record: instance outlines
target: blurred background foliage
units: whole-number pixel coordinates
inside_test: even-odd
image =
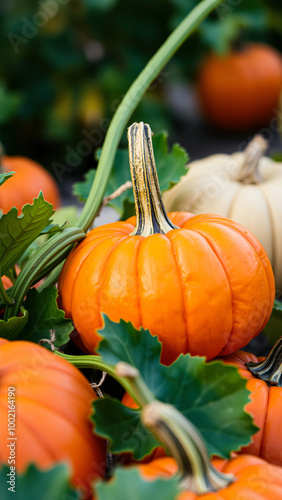
[[[54,160],[65,163],[67,145],[73,152],[84,137],[83,131],[91,132],[96,136],[95,148],[101,146],[107,128],[117,106],[126,91],[135,78],[172,30],[198,2],[194,0],[141,0],[137,2],[130,0],[39,0],[1,0],[0,9],[1,16],[0,37],[1,50],[0,69],[0,116],[1,138],[7,154],[28,156],[38,161],[51,171]],[[226,52],[239,39],[267,42],[281,51],[282,47],[282,17],[281,0],[228,0],[213,12],[176,54],[173,59],[150,88],[131,119],[149,122],[153,130],[172,130],[177,120],[177,114],[169,98],[171,89],[175,85],[193,86],[200,62],[208,51]],[[94,152],[87,152],[79,164],[79,176],[94,165]]]

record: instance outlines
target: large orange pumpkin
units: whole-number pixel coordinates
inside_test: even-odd
[[[202,355],[210,359],[220,354],[226,355],[245,345],[262,330],[270,315],[274,299],[274,277],[269,260],[262,246],[247,230],[237,223],[214,215],[201,215],[193,217],[190,213],[171,213],[168,218],[162,203],[154,163],[149,126],[142,124],[133,124],[129,131],[129,149],[137,217],[95,228],[70,254],[64,266],[59,281],[60,306],[65,310],[67,317],[71,317],[86,349],[94,353],[100,338],[96,331],[103,326],[101,312],[106,313],[112,321],[128,320],[137,328],[144,326],[163,343],[162,360],[166,365],[173,362],[179,354],[189,352],[193,355]]]
[[[233,474],[235,479],[229,486],[213,492],[197,495],[199,494],[189,491],[185,491],[177,496],[177,500],[194,500],[198,499],[205,500],[281,500],[282,496],[282,468],[269,464],[262,459],[251,455],[243,455],[229,460],[217,459],[212,460],[213,466],[222,473]],[[138,466],[142,476],[147,480],[151,480],[160,477],[169,477],[177,473],[178,467],[176,461],[171,457],[163,457],[155,460],[147,464],[142,464]]]
[[[270,373],[272,364],[276,371],[281,374],[281,357],[273,360],[274,355],[272,353],[266,358],[258,358],[254,355],[250,353],[242,351],[238,351],[224,358],[224,362],[233,364],[237,367],[239,372],[247,381],[246,387],[251,392],[250,396],[251,400],[247,405],[245,409],[254,416],[254,422],[260,429],[257,433],[252,436],[252,443],[241,450],[242,453],[247,453],[259,456],[271,463],[282,466],[282,444],[281,421],[280,416],[282,413],[282,398],[281,375],[276,385],[272,385],[267,380],[272,378]],[[247,363],[256,364],[263,362],[267,369],[265,380],[259,378],[259,373],[254,375],[251,373],[252,368],[248,369]],[[280,352],[282,349],[282,343],[281,343]]]
[[[40,191],[43,191],[44,199],[50,203],[56,208],[60,205],[61,201],[59,190],[55,181],[49,172],[48,172],[38,163],[28,158],[14,156],[3,156],[1,160],[1,171],[6,172],[12,171],[16,172],[12,177],[7,180],[0,190],[0,210],[6,213],[14,206],[21,212],[22,206],[27,203],[31,204],[34,198],[38,197]]]
[[[0,338],[0,464],[9,464],[9,456],[13,458],[8,445],[13,442],[13,438],[17,438],[15,446],[15,462],[16,468],[20,473],[31,463],[35,463],[41,470],[53,466],[58,462],[66,462],[70,467],[74,485],[82,487],[86,493],[90,491],[90,484],[93,479],[104,475],[106,456],[104,442],[92,433],[92,425],[89,418],[91,412],[91,401],[97,397],[80,371],[70,364],[42,347],[27,341],[19,341],[9,342]],[[9,430],[16,433],[9,435]],[[15,429],[13,424],[14,420],[15,413]]]
[[[273,48],[265,44],[257,43],[249,43],[244,46],[242,50],[229,53],[225,55],[211,54],[204,60],[200,68],[197,83],[197,88],[201,105],[204,113],[211,123],[221,128],[231,130],[248,130],[268,124],[278,106],[279,98],[282,88],[282,61],[281,54]]]

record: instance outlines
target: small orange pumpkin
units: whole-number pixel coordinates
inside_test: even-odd
[[[267,124],[272,117],[274,112],[278,105],[282,86],[282,61],[281,54],[273,48],[265,44],[257,43],[249,43],[244,46],[242,50],[234,51],[225,55],[211,54],[204,60],[200,68],[197,83],[197,88],[201,105],[204,113],[211,123],[221,128],[231,130],[250,130]]]
[[[61,199],[58,187],[55,181],[49,172],[44,169],[40,164],[28,158],[22,157],[17,157],[3,156],[1,160],[1,171],[6,172],[12,171],[16,172],[12,177],[7,180],[0,190],[0,209],[6,214],[14,205],[21,213],[22,206],[28,203],[32,204],[34,198],[38,197],[40,191],[43,192],[44,199],[50,203],[56,208],[61,205]]]
[[[280,340],[280,345],[276,344],[267,358],[262,357],[258,358],[254,355],[250,353],[242,351],[238,351],[229,356],[225,357],[222,361],[235,365],[238,369],[239,373],[247,380],[246,388],[251,392],[250,397],[251,401],[246,406],[245,410],[252,414],[254,418],[254,422],[260,429],[257,433],[253,435],[251,444],[241,449],[241,453],[253,454],[262,458],[271,463],[282,466],[282,438],[280,416],[282,412],[282,389],[281,370],[282,366],[281,355],[276,357],[275,351],[279,349],[282,351],[282,343]],[[272,385],[275,371],[280,374],[279,379],[274,382],[277,385]],[[262,372],[262,380],[260,377],[260,372]],[[250,362],[250,367],[247,366]]]
[[[274,299],[274,277],[268,257],[262,246],[247,230],[237,223],[224,218],[208,214],[193,217],[190,213],[172,213],[167,216],[161,198],[155,168],[149,127],[141,123],[132,125],[129,130],[129,150],[137,217],[95,228],[70,254],[60,275],[59,286],[60,307],[65,310],[67,317],[71,317],[85,347],[89,352],[94,353],[100,339],[97,330],[103,326],[101,312],[107,314],[111,320],[118,322],[121,318],[132,323],[136,328],[145,327],[162,342],[162,362],[169,365],[182,353],[206,356],[209,360],[220,354],[226,355],[245,345],[262,330],[270,315]]]
[[[56,356],[45,348],[27,341],[18,341],[10,342],[4,339],[0,339],[0,433],[2,437],[0,444],[0,463],[8,463],[10,448],[6,445],[14,440],[6,438],[16,437],[16,469],[21,473],[30,463],[34,463],[41,469],[46,469],[60,462],[67,462],[70,467],[74,485],[81,487],[89,493],[92,480],[104,475],[106,463],[106,453],[104,441],[93,434],[89,417],[91,413],[91,401],[97,397],[80,371],[66,361]],[[8,425],[8,416],[11,416],[11,426]],[[15,430],[13,426],[13,416],[15,412]],[[9,429],[16,434],[9,434]]]

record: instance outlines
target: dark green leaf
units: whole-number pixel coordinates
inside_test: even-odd
[[[71,319],[66,319],[64,311],[60,310],[57,305],[57,299],[58,293],[56,287],[49,287],[40,292],[39,292],[34,288],[30,289],[23,305],[28,312],[28,321],[22,333],[21,331],[21,339],[28,340],[37,343],[42,339],[50,339],[50,331],[53,330],[56,337],[55,346],[59,347],[69,340],[69,335],[73,329],[73,325]],[[44,345],[48,348],[48,343]]]
[[[118,453],[126,451],[132,451],[137,460],[141,459],[160,444],[153,436],[143,425],[140,418],[140,412],[125,406],[117,400],[105,397],[95,401],[95,432],[102,436],[110,441],[110,448],[113,453]]]
[[[177,144],[173,145],[171,152],[168,152],[168,139],[166,131],[153,136],[153,146],[161,191],[167,190],[179,181],[180,177],[187,172],[186,166],[188,159],[186,151]],[[105,196],[110,195],[126,182],[131,180],[129,162],[128,149],[121,149],[117,151],[112,171],[108,183]],[[117,198],[109,202],[109,205],[113,207],[119,214],[121,218],[125,218],[125,207],[126,209],[126,215],[131,216],[134,211],[134,198],[132,189],[128,189]],[[74,184],[74,193],[81,201],[85,201],[87,198],[95,177],[95,170],[91,170],[86,174],[84,182]]]
[[[18,210],[14,207],[6,214],[4,214],[0,220],[0,248],[1,276],[14,265],[23,254],[28,247],[40,234],[43,229],[51,223],[50,218],[53,213],[52,205],[45,201],[41,192],[38,197],[34,201],[32,205],[27,204],[22,208],[22,213],[18,218]]]
[[[7,180],[15,174],[15,172],[12,171],[8,172],[0,173],[0,186],[3,185],[6,180]]]
[[[147,385],[159,400],[175,405],[199,430],[205,441],[210,454],[216,454],[227,458],[231,450],[235,450],[250,442],[250,436],[258,429],[253,425],[251,416],[245,413],[243,409],[248,402],[249,391],[245,387],[246,382],[240,376],[235,367],[225,365],[220,361],[205,362],[204,358],[181,355],[173,364],[167,367],[159,363],[161,348],[161,343],[146,330],[141,329],[137,331],[131,324],[126,322],[114,323],[104,316],[105,328],[99,332],[104,337],[99,346],[98,351],[107,363],[114,365],[121,361],[126,362],[136,367]],[[115,444],[119,433],[118,439],[131,428],[132,434],[136,428],[136,415],[140,412],[136,410],[129,421],[130,414],[124,426],[121,418],[119,429],[107,429],[109,439]],[[95,410],[94,421],[100,411],[100,401],[94,403]],[[141,452],[131,449],[140,458]],[[129,450],[127,441],[124,448]],[[152,450],[148,447],[146,454]]]
[[[142,478],[135,466],[127,469],[117,468],[114,477],[108,482],[100,482],[95,484],[95,497],[98,500],[139,500],[150,499],[175,500],[180,492],[179,483],[179,478],[175,477],[167,479],[159,478],[153,481],[149,481]]]
[[[74,490],[70,485],[70,473],[68,467],[64,464],[58,464],[54,468],[44,471],[40,470],[34,465],[30,465],[23,474],[16,473],[14,484],[12,481],[13,475],[7,476],[7,474],[11,474],[10,467],[4,465],[0,471],[0,496],[1,500],[8,500],[12,499],[17,500],[78,500],[82,499],[82,494]]]
[[[282,302],[276,299],[274,302],[272,313],[269,320],[267,324],[264,328],[264,332],[268,338],[269,342],[273,344],[281,337],[282,333]]]
[[[8,321],[0,320],[0,337],[10,340],[16,340],[22,338],[21,336],[27,324],[28,320],[28,313],[24,308],[20,308],[23,315],[20,317],[11,317]]]

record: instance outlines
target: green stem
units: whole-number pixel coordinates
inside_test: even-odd
[[[233,475],[221,473],[214,468],[210,462],[208,452],[200,434],[188,419],[174,407],[156,400],[144,408],[142,412],[142,422],[159,441],[163,443],[177,462],[182,476],[181,486],[183,490],[193,491],[198,495],[202,495],[220,490],[227,487],[234,479]]]
[[[156,170],[152,142],[152,135],[150,126],[141,122],[132,124],[128,130],[129,154],[131,176],[135,201],[136,219],[136,223],[135,228],[131,235],[141,235],[145,237],[156,233],[160,233],[164,234],[173,229],[177,228],[169,219],[166,213],[163,203]]]
[[[253,375],[253,376],[263,380],[270,385],[274,385],[282,388],[282,336],[274,345],[267,357],[261,362],[256,363],[252,362],[247,363],[246,365],[248,369]]]
[[[69,355],[55,349],[54,353],[66,360],[70,363],[79,368],[97,369],[105,372],[112,377],[117,380],[140,407],[147,405],[155,399],[153,395],[143,381],[138,371],[133,367],[125,363],[118,363],[117,366],[111,365],[103,361],[102,357],[97,355],[89,355],[77,356]],[[125,366],[127,371],[123,371]],[[134,373],[132,376],[132,370]]]
[[[13,287],[13,296],[15,303],[12,305],[6,307],[4,317],[6,321],[11,317],[17,315],[24,298],[31,285],[36,282],[42,270],[51,263],[55,267],[62,259],[68,247],[76,242],[81,240],[85,237],[85,233],[81,229],[74,227],[65,229],[48,240],[43,246],[39,248],[29,260],[17,278]]]
[[[128,121],[131,115],[137,106],[146,90],[175,53],[187,38],[197,27],[204,18],[216,7],[224,0],[204,0],[191,11],[177,27],[151,59],[133,83],[125,95],[118,108],[112,120],[106,135],[95,177],[90,193],[80,216],[77,225],[86,231],[92,223],[99,208],[106,188],[118,145]]]

